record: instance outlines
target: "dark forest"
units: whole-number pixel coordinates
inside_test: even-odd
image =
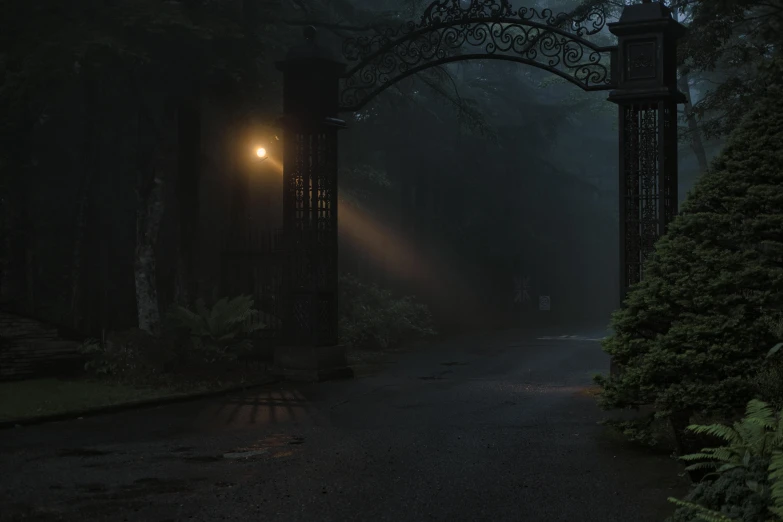
[[[1,520],[366,520],[764,522],[783,520],[783,5],[777,0],[288,0],[0,0],[0,424]]]

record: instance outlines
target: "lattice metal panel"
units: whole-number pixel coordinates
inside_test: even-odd
[[[658,104],[646,104],[624,106],[624,158],[622,175],[624,179],[624,216],[625,284],[629,286],[643,279],[643,266],[654,250],[654,245],[661,233],[660,199],[662,196],[660,171],[659,110]]]
[[[317,275],[317,288],[321,291],[335,291],[337,274],[336,258],[337,240],[337,199],[336,172],[337,168],[335,155],[332,151],[336,151],[336,132],[319,134],[319,143],[317,155],[319,168],[317,179],[318,183],[316,225],[316,242],[318,251],[319,265]]]
[[[289,188],[293,202],[292,226],[289,233],[293,235],[290,246],[290,257],[291,284],[293,290],[309,288],[312,284],[312,268],[314,260],[312,254],[312,246],[309,241],[310,215],[310,201],[312,162],[312,136],[308,133],[294,133],[295,144],[294,167],[290,173]]]
[[[289,331],[290,338],[297,342],[314,342],[320,345],[336,342],[337,221],[336,217],[337,197],[336,187],[337,153],[336,128],[318,125],[304,128],[290,134],[295,147],[286,168],[289,209],[289,228],[286,232],[289,236],[288,264],[284,268],[289,275],[290,287],[289,315],[292,319]]]
[[[295,331],[295,339],[308,339],[312,333],[313,326],[312,315],[312,294],[295,294],[293,302],[293,311]]]
[[[294,201],[293,208],[294,213],[293,220],[295,230],[300,231],[306,228],[307,210],[307,186],[309,174],[307,170],[307,164],[309,160],[309,147],[310,135],[301,133],[295,133],[293,146],[296,152],[293,157],[294,163],[288,182],[289,184],[288,189],[291,193]]]
[[[678,186],[677,127],[677,104],[672,101],[666,101],[662,103],[664,132],[664,150],[662,181],[663,212],[665,221],[663,233],[665,233],[668,226],[674,219],[678,211]]]

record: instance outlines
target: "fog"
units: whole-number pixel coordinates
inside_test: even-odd
[[[603,326],[619,303],[618,164],[617,108],[606,100],[607,92],[587,92],[542,68],[490,58],[436,65],[389,85],[357,112],[342,113],[347,128],[340,132],[340,271],[402,295],[412,295],[429,305],[441,330],[524,326],[536,323]],[[51,99],[27,138],[31,161],[24,174],[8,185],[18,205],[2,297],[11,308],[95,335],[136,324],[134,266],[137,255],[140,173],[153,166],[163,191],[163,215],[155,248],[158,294],[162,311],[186,291],[213,301],[221,296],[250,292],[269,322],[279,321],[279,264],[274,260],[281,221],[283,140],[277,120],[282,111],[281,75],[274,66],[301,37],[301,25],[318,19],[318,39],[340,59],[341,43],[369,27],[420,19],[423,2],[331,3],[323,11],[293,1],[268,14],[268,40],[250,89],[214,79],[196,91],[188,81],[191,69],[134,72],[122,64],[95,70],[75,68]],[[696,178],[698,167],[688,146],[680,151],[680,200]],[[588,38],[602,45],[613,45],[606,29]],[[551,7],[556,13],[577,4],[538,2],[538,8]],[[269,161],[260,162],[254,153],[259,145],[268,149]],[[171,90],[198,103],[172,103]]]

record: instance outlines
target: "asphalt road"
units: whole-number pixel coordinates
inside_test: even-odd
[[[135,521],[307,521],[416,522],[420,521],[631,522],[663,521],[672,510],[666,496],[682,494],[687,485],[673,459],[629,449],[596,423],[603,417],[588,392],[592,375],[609,367],[597,341],[574,338],[537,339],[520,332],[466,336],[411,354],[375,377],[313,385],[279,385],[248,394],[51,424],[0,431],[0,520]]]

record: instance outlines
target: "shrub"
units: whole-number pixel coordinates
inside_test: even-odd
[[[78,351],[88,359],[84,366],[85,371],[99,375],[106,375],[115,372],[115,365],[112,361],[106,360],[104,348],[99,341],[92,339],[88,339],[82,343]]]
[[[641,418],[628,420],[608,419],[601,421],[602,425],[607,427],[622,435],[628,441],[648,449],[669,450],[672,448],[672,444],[669,424],[658,419],[651,415],[646,415]]]
[[[257,319],[257,313],[253,308],[253,300],[247,296],[240,296],[233,299],[222,299],[209,309],[202,300],[197,302],[194,311],[180,306],[172,307],[164,324],[163,333],[159,338],[137,328],[110,333],[103,344],[93,340],[85,342],[80,351],[89,358],[84,368],[92,374],[103,377],[109,377],[136,384],[152,384],[164,377],[169,381],[171,377],[182,378],[207,368],[208,377],[225,369],[214,365],[217,361],[230,363],[250,350],[252,343],[247,335],[264,326]],[[186,338],[184,343],[181,334]]]
[[[713,480],[706,480],[698,483],[683,501],[677,501],[678,507],[668,522],[722,522],[726,521],[765,522],[769,503],[768,495],[760,495],[749,488],[747,483],[758,483],[764,481],[767,476],[768,459],[750,458],[746,465],[726,471]]]
[[[340,312],[339,325],[341,342],[354,347],[378,348],[385,349],[413,339],[436,334],[432,325],[432,318],[427,306],[416,302],[412,296],[396,297],[389,291],[374,285],[367,285],[350,275],[342,275],[339,281],[340,287],[339,304]]]
[[[783,520],[783,435],[783,412],[774,412],[768,404],[754,399],[747,404],[745,417],[730,427],[721,424],[688,426],[688,430],[698,434],[713,436],[725,441],[727,445],[715,448],[705,448],[701,452],[680,457],[685,461],[695,462],[685,469],[692,470],[706,468],[714,471],[704,481],[696,485],[685,500],[668,499],[679,506],[669,522],[685,522],[696,521],[719,522],[743,521],[750,522],[777,522]]]
[[[599,402],[607,409],[652,404],[662,418],[676,412],[699,412],[706,415],[727,415],[737,411],[755,394],[751,379],[764,367],[764,352],[775,340],[768,321],[779,320],[783,289],[783,99],[780,87],[774,87],[731,135],[724,150],[692,190],[666,235],[657,242],[653,258],[648,262],[644,280],[630,289],[624,307],[612,316],[613,333],[602,345],[622,369],[618,376],[596,378],[604,389]]]
[[[210,310],[202,299],[197,300],[194,311],[176,304],[169,312],[168,318],[172,326],[184,329],[190,337],[193,348],[210,362],[222,360],[234,360],[248,352],[252,348],[251,333],[264,327],[258,319],[258,312],[254,308],[254,301],[250,296],[242,295],[232,299],[224,298],[216,302]]]
[[[136,382],[150,379],[174,371],[181,357],[175,346],[165,343],[148,333],[137,328],[122,331],[109,333],[103,345],[95,340],[89,340],[82,345],[81,352],[87,356],[88,360],[85,365],[85,370],[99,376],[110,376],[120,380]]]

